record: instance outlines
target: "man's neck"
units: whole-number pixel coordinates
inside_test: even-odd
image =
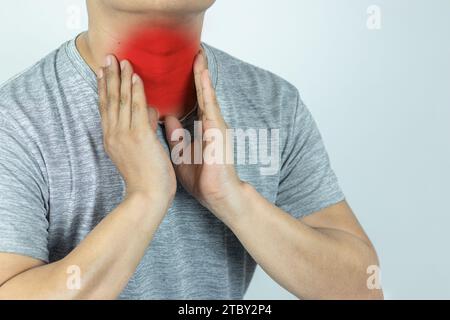
[[[159,110],[161,115],[171,114],[180,118],[192,109],[196,103],[195,90],[192,75],[192,66],[195,55],[200,48],[200,42],[203,19],[203,14],[190,16],[156,18],[151,15],[141,15],[119,12],[105,12],[96,8],[90,8],[95,12],[90,12],[89,30],[78,37],[76,45],[81,55],[94,72],[104,65],[104,61],[107,54],[113,53],[120,59],[127,59],[134,65],[135,71],[145,80],[148,103]]]

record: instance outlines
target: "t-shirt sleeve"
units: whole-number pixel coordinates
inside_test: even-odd
[[[24,142],[19,136],[16,131],[11,129],[3,118],[0,118],[0,252],[19,254],[48,262],[48,250],[47,245],[48,227],[46,198],[48,198],[45,180],[37,162]]]
[[[316,124],[310,112],[301,100],[297,91],[297,99],[296,110],[289,116],[287,115],[289,125],[285,126],[285,141],[281,154],[281,160],[280,177],[276,205],[296,218],[301,218],[313,213],[321,210],[344,200],[344,195],[340,188],[335,174],[331,167],[329,157]]]

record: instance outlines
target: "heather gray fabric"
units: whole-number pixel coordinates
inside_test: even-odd
[[[4,84],[0,90],[0,251],[24,255],[51,262],[61,259],[74,249],[99,222],[122,201],[124,194],[124,183],[117,170],[104,151],[98,110],[95,75],[81,58],[73,41],[69,41],[25,72]],[[238,60],[214,48],[204,45],[213,79],[224,116],[231,128],[280,128],[280,145],[281,169],[274,175],[260,175],[260,165],[236,165],[240,177],[251,184],[268,199],[298,218],[336,203],[344,199],[330,164],[319,133],[309,112],[300,99],[297,90],[287,82],[272,74]],[[255,263],[230,230],[179,186],[173,204],[155,236],[153,241],[121,297],[125,299],[222,299],[242,299],[255,270]],[[194,117],[185,120],[185,126],[191,128]],[[166,146],[161,127],[157,130],[162,142]]]

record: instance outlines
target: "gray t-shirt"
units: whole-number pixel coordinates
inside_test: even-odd
[[[54,262],[68,255],[124,197],[124,182],[104,150],[97,101],[96,77],[81,57],[73,40],[66,43],[23,73],[10,80],[0,88],[0,251],[29,256],[47,262]],[[313,213],[344,199],[313,118],[301,100],[297,90],[290,84],[273,74],[243,62],[204,44],[210,70],[224,117],[230,128],[279,129],[280,167],[274,174],[262,174],[261,164],[235,163],[241,179],[250,183],[266,198],[297,218]],[[126,299],[242,299],[257,265],[230,230],[183,189],[179,185],[176,197],[139,266],[120,297]],[[161,141],[167,148],[161,125],[157,130]],[[183,124],[191,129],[194,118],[190,117]]]

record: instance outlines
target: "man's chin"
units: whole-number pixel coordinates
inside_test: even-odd
[[[169,1],[165,0],[137,0],[133,1],[125,0],[88,0],[88,2],[99,1],[101,6],[119,11],[138,14],[155,14],[160,16],[173,17],[201,13],[205,11],[214,4],[215,0],[198,0],[194,1],[178,0],[173,0]]]

